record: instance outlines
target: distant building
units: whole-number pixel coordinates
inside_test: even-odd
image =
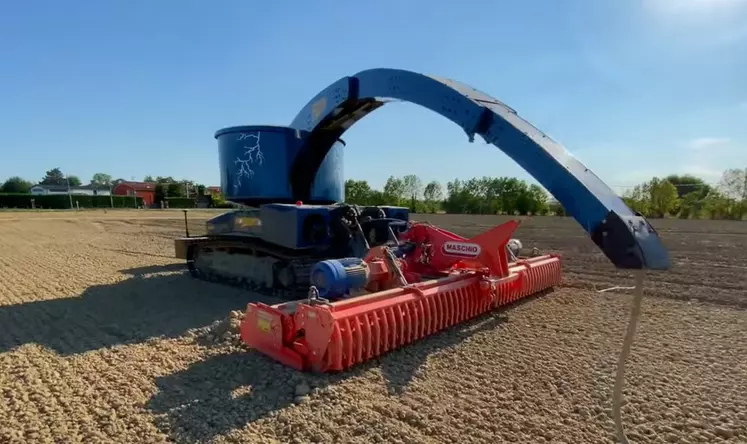
[[[145,182],[121,181],[115,185],[111,192],[115,195],[124,196],[133,196],[142,197],[144,206],[149,206],[153,205],[155,198],[156,183]]]
[[[209,186],[205,188],[205,192],[210,195],[214,196],[222,194],[221,193],[221,188],[218,186]]]
[[[110,192],[108,188],[104,188],[91,185],[79,186],[71,186],[69,189],[67,185],[51,185],[37,184],[30,188],[30,193],[36,195],[51,195],[62,194],[83,195],[110,195]]]

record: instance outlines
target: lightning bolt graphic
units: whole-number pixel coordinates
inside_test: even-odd
[[[251,134],[241,133],[238,138],[238,141],[245,141],[243,158],[242,156],[236,157],[235,164],[239,167],[233,189],[237,192],[242,183],[242,178],[252,179],[255,173],[255,169],[263,164],[264,160],[264,156],[260,144],[260,131],[255,134]]]

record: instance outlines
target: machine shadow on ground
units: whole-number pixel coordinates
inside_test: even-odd
[[[301,373],[277,363],[253,350],[240,350],[218,355],[196,363],[184,370],[155,380],[158,393],[146,404],[146,408],[159,417],[155,425],[176,442],[186,443],[203,442],[246,426],[294,403],[296,385],[302,382],[318,390],[321,397],[327,396],[325,389],[378,368],[388,387],[390,395],[396,396],[405,392],[412,381],[425,371],[424,365],[430,356],[445,351],[482,332],[494,330],[509,318],[506,309],[488,313],[420,340],[344,372],[332,374]],[[537,297],[531,297],[514,305],[524,304]]]
[[[182,263],[162,266],[154,266],[122,271],[134,277],[114,284],[92,286],[76,297],[38,301],[13,305],[0,306],[0,354],[28,343],[36,343],[49,348],[62,355],[70,355],[122,344],[139,343],[154,337],[179,337],[191,328],[198,328],[227,317],[231,310],[244,310],[250,299],[271,303],[278,301],[260,298],[257,294],[195,280],[185,272]],[[168,274],[145,275],[160,272],[173,272]]]
[[[120,273],[137,277],[143,277],[147,275],[166,272],[178,272],[182,271],[186,272],[186,267],[182,262],[163,265],[151,265],[139,267],[120,270]]]

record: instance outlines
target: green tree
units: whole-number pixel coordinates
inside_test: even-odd
[[[679,217],[682,219],[688,219],[692,218],[695,219],[699,218],[703,211],[705,199],[700,197],[700,191],[693,191],[682,196],[680,200],[679,213]]]
[[[636,185],[632,190],[629,190],[623,195],[623,199],[627,206],[631,208],[634,211],[646,216],[648,216],[650,212],[650,198],[649,183]]]
[[[349,179],[345,181],[345,201],[352,204],[361,205],[370,205],[372,197],[372,189],[366,180],[362,180]]]
[[[177,181],[171,176],[157,176],[154,181],[157,184],[154,192],[154,202],[159,203],[167,197],[181,197],[185,196],[185,189],[184,184]],[[151,176],[150,179],[154,179]]]
[[[502,177],[498,178],[482,177],[484,178],[473,178],[466,181],[456,179],[447,183],[447,196],[443,203],[444,208],[448,213],[493,214],[502,212],[508,214],[543,214],[548,211],[547,200],[547,195],[542,188],[537,185],[529,186],[525,181],[515,178]]]
[[[650,182],[649,188],[651,211],[653,217],[661,218],[671,214],[679,207],[679,201],[676,187],[671,183],[665,179],[663,180],[655,177]]]
[[[416,175],[407,175],[402,178],[404,191],[405,195],[410,198],[410,209],[413,213],[417,211],[417,203],[421,196],[423,187],[421,179]]]
[[[425,187],[423,193],[424,199],[426,206],[426,211],[431,212],[436,212],[443,197],[443,193],[442,188],[440,183],[436,181],[430,181]]]
[[[102,187],[108,187],[112,185],[112,176],[108,174],[102,173],[97,173],[93,175],[91,181],[91,185]]]
[[[2,185],[0,189],[3,193],[29,193],[30,189],[33,185],[31,182],[27,181],[20,177],[15,176],[6,180]]]
[[[69,175],[65,181],[65,184],[70,183],[68,184],[72,187],[76,187],[81,186],[82,182],[80,178],[78,176],[74,175]]]
[[[674,175],[674,174],[666,177],[665,179],[674,185],[677,190],[679,198],[683,198],[686,195],[693,193],[700,199],[705,198],[711,190],[711,186],[707,184],[700,178],[690,175]]]
[[[665,179],[664,180],[654,177],[650,181],[636,186],[631,190],[624,194],[623,199],[628,206],[634,211],[638,212],[646,216],[660,218],[676,213],[679,209],[679,200],[676,187],[671,183]]]
[[[383,192],[384,198],[388,204],[395,205],[401,205],[404,198],[406,194],[405,183],[401,178],[395,178],[394,176],[390,176],[387,180],[384,186]]]
[[[478,214],[484,212],[484,200],[481,198],[484,190],[482,186],[483,185],[482,181],[476,178],[472,178],[463,182],[460,195],[460,199],[463,203],[464,207],[464,212],[470,214]]]
[[[168,186],[168,184],[159,183],[155,185],[154,196],[154,201],[156,204],[160,204],[163,200],[164,201],[167,196]]]
[[[717,190],[713,190],[704,200],[704,207],[705,213],[709,218],[714,220],[721,219],[731,219],[733,200],[729,198]]]
[[[473,197],[467,187],[466,183],[459,179],[455,179],[446,183],[447,196],[444,202],[444,209],[449,213],[468,213],[471,209]]]
[[[663,217],[669,215],[676,215],[684,219],[706,217],[713,219],[728,219],[741,220],[747,213],[747,169],[729,169],[724,172],[718,186],[714,187],[707,184],[701,179],[691,175],[670,175],[665,179],[653,178],[649,181],[638,185],[623,195],[624,200],[632,209],[650,217]]]
[[[194,197],[197,193],[197,189],[195,184],[192,180],[185,179],[181,181],[180,182],[182,186],[183,193],[180,197]]]
[[[743,200],[747,200],[747,168],[743,169],[728,169],[723,173],[718,186],[719,190],[725,197],[739,201]]]
[[[554,200],[549,203],[548,202],[549,211],[550,211],[556,216],[563,217],[567,215],[567,213],[565,209],[559,201]]]
[[[166,197],[183,197],[185,194],[185,187],[183,183],[176,182],[172,182],[167,184],[166,191]]]
[[[536,215],[545,215],[549,211],[548,202],[548,195],[544,189],[540,186],[536,184],[529,185],[528,193],[530,197],[531,205],[530,210],[531,214]]]
[[[46,185],[60,185],[58,186],[66,185],[65,175],[62,172],[60,168],[54,168],[47,171],[44,177],[39,184]]]
[[[516,206],[515,211],[522,215],[526,215],[533,212],[535,206],[535,202],[534,202],[528,186],[525,181],[521,181],[519,187],[517,191],[517,195],[515,203]]]
[[[716,193],[711,193],[706,203],[711,217],[738,220],[742,220],[747,213],[747,169],[728,169],[723,173],[718,185]]]
[[[527,192],[527,183],[517,178],[501,178],[501,194],[499,195],[501,202],[501,208],[506,213],[512,215],[518,212],[522,214],[526,214],[528,205],[525,198],[520,203],[520,198],[523,193]]]
[[[369,205],[376,206],[391,204],[391,202],[387,201],[386,197],[382,191],[376,190],[371,190],[370,196]]]
[[[156,183],[162,183],[166,184],[175,183],[176,181],[173,177],[169,176],[157,176],[155,180]]]
[[[631,210],[644,215],[648,215],[649,209],[649,201],[648,190],[645,184],[637,185],[623,194],[622,198],[625,203]]]
[[[482,211],[491,214],[500,214],[503,210],[501,197],[504,192],[506,178],[501,177],[499,178],[484,177],[481,181],[484,185],[480,188],[484,188],[484,205],[486,208]]]

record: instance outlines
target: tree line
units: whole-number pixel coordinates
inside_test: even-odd
[[[698,219],[702,218],[713,219],[742,220],[747,214],[747,168],[742,169],[729,169],[724,171],[718,184],[714,186],[706,183],[700,178],[690,175],[671,175],[664,178],[655,177],[648,181],[638,185],[623,194],[623,199],[630,208],[648,217],[656,218],[671,217],[678,217],[684,219]]]
[[[498,214],[539,215],[549,214],[564,215],[564,209],[539,186],[517,178],[505,177],[484,177],[465,180],[457,179],[447,182],[444,188],[440,182],[432,181],[426,184],[416,175],[406,175],[402,177],[389,176],[382,190],[373,189],[365,180],[347,179],[344,185],[347,203],[363,205],[390,205],[405,206],[418,213]],[[651,218],[676,217],[687,219],[703,218],[740,220],[747,216],[747,169],[726,169],[717,185],[711,185],[694,175],[672,175],[662,178],[655,177],[623,193],[622,198],[631,209]],[[160,202],[167,198],[181,198],[204,194],[205,186],[189,180],[177,180],[170,176],[145,176],[142,181],[156,184],[155,201]],[[77,187],[83,183],[76,175],[66,175],[57,167],[45,173],[39,184]],[[28,193],[35,184],[20,177],[11,177],[0,185],[0,193]],[[125,179],[114,179],[107,173],[95,173],[88,184],[100,188],[111,188]]]
[[[551,202],[546,192],[539,186],[517,178],[505,177],[484,177],[465,180],[457,179],[447,182],[445,190],[440,182],[434,181],[425,184],[417,175],[408,175],[401,177],[389,176],[382,190],[373,189],[365,180],[348,179],[345,183],[346,202],[361,205],[386,205],[407,206],[412,211],[419,213],[443,212],[465,214],[517,214],[521,215],[534,214],[563,213],[562,208]]]
[[[382,190],[375,190],[364,180],[348,179],[345,183],[346,200],[350,203],[365,205],[389,205],[406,206],[417,213],[440,212],[462,214],[565,215],[565,210],[538,185],[510,177],[484,177],[465,180],[455,179],[447,183],[445,188],[436,180],[425,185],[415,174],[401,177],[389,176]],[[712,219],[743,220],[747,214],[747,169],[726,169],[717,185],[710,185],[702,179],[692,175],[672,175],[662,178],[655,177],[630,189],[621,196],[630,208],[650,218],[678,217],[684,219]]]
[[[75,175],[65,175],[59,167],[47,171],[42,179],[38,182],[34,183],[17,176],[12,177],[3,182],[0,188],[0,193],[29,193],[31,188],[36,185],[54,185],[64,187],[78,187],[82,185],[81,179]],[[179,197],[187,197],[204,194],[205,186],[189,180],[177,180],[170,176],[145,176],[143,182],[156,183],[155,194],[155,201],[160,202],[166,198]],[[113,179],[111,175],[104,173],[95,173],[87,185],[100,189],[109,189],[126,180],[121,178]]]

